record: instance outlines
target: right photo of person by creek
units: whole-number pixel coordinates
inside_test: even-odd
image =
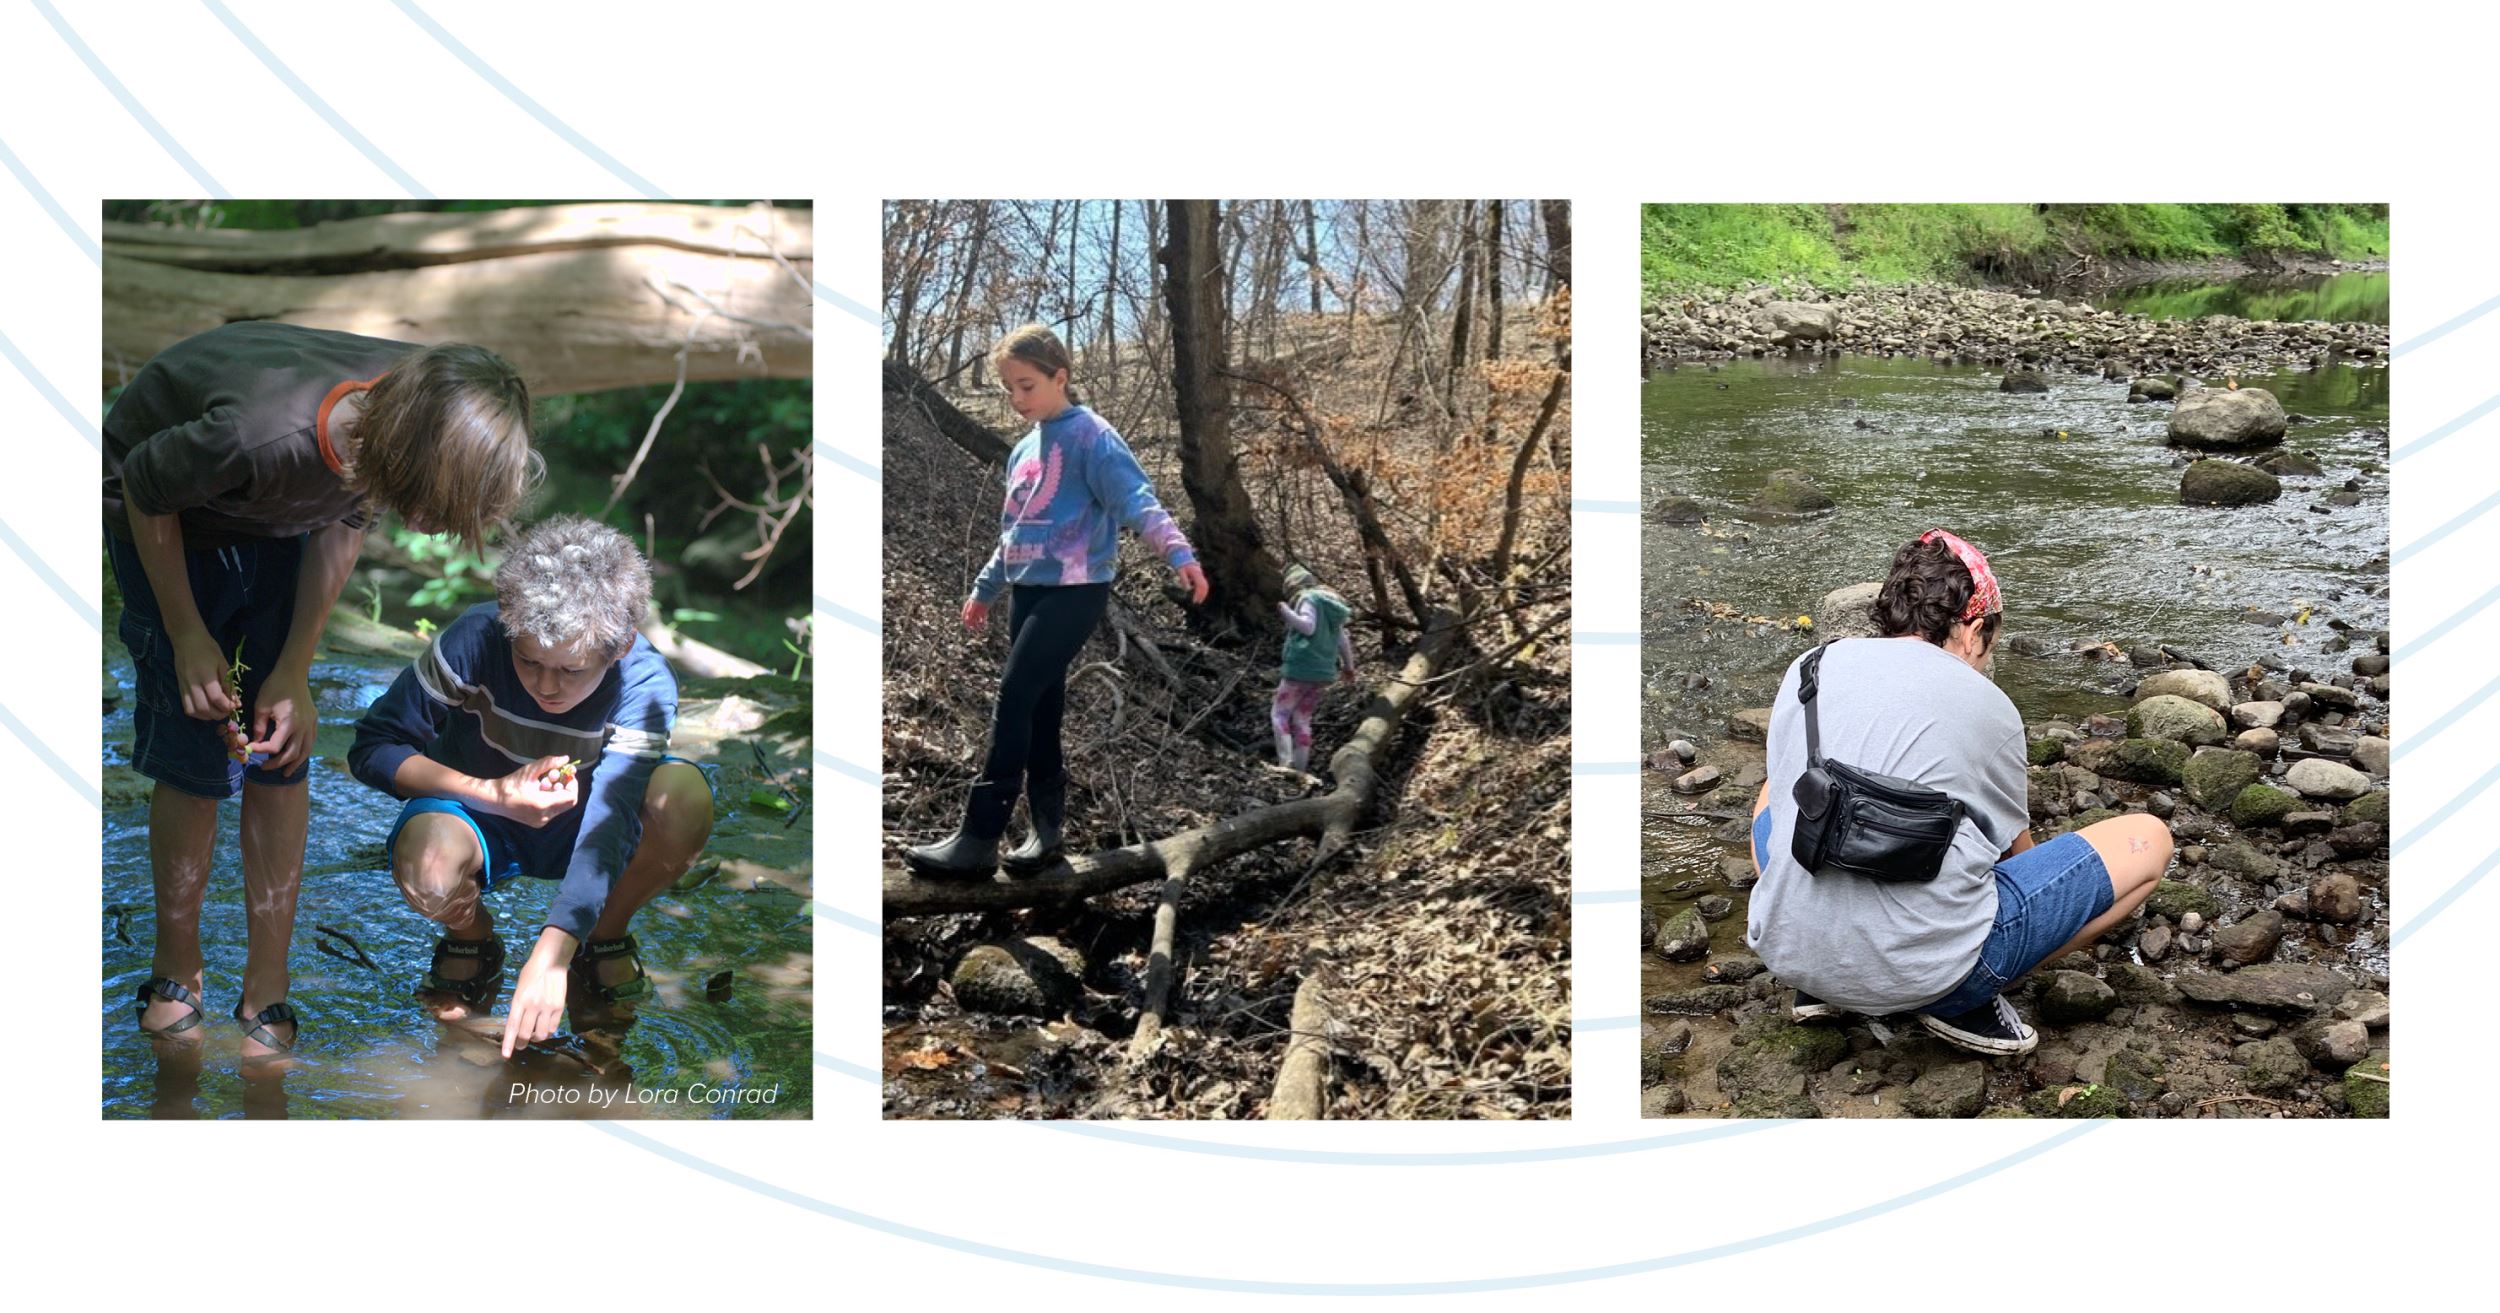
[[[1646,1117],[2386,1117],[2390,1106],[2388,207],[2357,204],[1645,205],[1642,216],[1643,685],[1642,1110]]]

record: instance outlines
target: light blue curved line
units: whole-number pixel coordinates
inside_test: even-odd
[[[2495,867],[2500,865],[2500,850],[2495,850],[2464,877],[2454,884],[2392,935],[2389,942],[2391,949],[2397,946],[2456,901]]]
[[[1574,498],[1571,502],[1571,510],[1575,513],[1638,513],[1638,502],[1630,501]]]
[[[163,149],[199,183],[213,199],[228,199],[230,194],[192,158],[128,91],[77,35],[48,0],[32,0],[33,5],[104,87]]]
[[[882,925],[837,908],[818,902],[812,905],[815,915],[856,931],[882,936],[883,931]]]
[[[651,199],[666,199],[666,194],[562,122],[478,57],[410,0],[391,0],[395,7],[486,82],[552,132],[623,181]]]
[[[2500,394],[2495,396],[2427,434],[2394,451],[2392,459],[2398,461],[2429,447],[2472,423],[2500,406]]]
[[[1357,1152],[1267,1147],[1153,1134],[1116,1126],[1064,1123],[1042,1123],[1047,1129],[1087,1138],[1208,1156],[1317,1165],[1392,1167],[1497,1166],[1615,1156],[1756,1133],[1791,1124],[1777,1119],[1755,1119],[1629,1139],[1531,1149],[1437,1153]]]
[[[819,456],[863,476],[873,482],[882,482],[882,473],[878,466],[850,455],[818,439],[813,446]]]
[[[882,1082],[881,1074],[866,1067],[837,1058],[820,1050],[815,1050],[813,1054],[816,1064],[834,1071],[839,1074],[873,1084]]]
[[[56,201],[11,152],[4,141],[0,141],[0,161],[74,242],[95,262],[100,265],[101,251],[97,241],[76,225]]]
[[[32,752],[49,766],[100,811],[102,801],[99,787],[87,783],[58,755],[5,707],[0,704],[0,725],[4,725]]]
[[[2391,361],[2417,348],[2428,344],[2500,308],[2500,296],[2495,296],[2438,326],[2395,346],[2389,356]]]
[[[2500,678],[2495,678],[2461,704],[2434,720],[2424,731],[2407,737],[2406,742],[2394,749],[2393,759],[2400,760],[2407,754],[2433,738],[2460,719],[2469,714],[2500,691]]]
[[[2500,599],[2500,587],[2495,587],[2477,600],[2412,641],[2396,649],[2392,661],[2400,662],[2419,652],[2463,623],[2478,615]]]
[[[819,281],[814,281],[813,290],[816,297],[872,324],[881,324],[881,317],[878,312],[859,301],[834,291]]]
[[[818,749],[814,754],[815,763],[819,766],[870,784],[881,784],[882,780],[879,774]]]
[[[2434,813],[2432,817],[2401,838],[2390,848],[2390,859],[2399,855],[2414,842],[2437,828],[2500,780],[2500,766],[2495,766],[2461,794]]]
[[[1626,1015],[1574,1020],[1574,1033],[1587,1033],[1636,1028],[1640,1020],[1639,1016]]]
[[[1595,631],[1573,630],[1571,640],[1574,645],[1597,646],[1637,646],[1640,642],[1640,635],[1635,632]]]
[[[1601,776],[1637,774],[1640,768],[1638,761],[1625,762],[1573,761],[1570,773],[1576,776]]]
[[[201,0],[202,4],[275,76],[352,146],[414,197],[433,200],[433,195],[347,122],[286,65],[218,0]]]
[[[871,634],[877,634],[880,627],[876,621],[860,613],[839,605],[819,594],[814,596],[814,605],[816,610],[824,612]]]
[[[0,352],[59,413],[77,427],[98,452],[102,451],[100,430],[82,414],[38,371],[33,362],[19,351],[4,332],[0,332]]]
[[[1052,1271],[1153,1285],[1239,1293],[1352,1295],[1449,1294],[1511,1290],[1567,1284],[1669,1269],[1767,1248],[1835,1230],[1926,1201],[2027,1162],[2099,1129],[2102,1123],[2088,1120],[2003,1157],[1912,1191],[1822,1219],[1736,1241],[1621,1263],[1515,1276],[1421,1282],[1323,1283],[1195,1276],[1087,1262],[998,1246],[892,1221],[809,1196],[742,1173],[615,1123],[592,1122],[593,1128],[691,1170],[776,1201],[858,1227],[947,1250]]]
[[[2500,493],[2495,493],[2423,537],[2395,552],[2391,559],[2394,564],[2401,564],[2414,555],[2434,545],[2459,529],[2464,527],[2496,508],[2500,508]]]
[[[1570,901],[1575,905],[1595,905],[1620,903],[1637,901],[1638,893],[1637,889],[1599,889],[1582,891],[1575,890]]]
[[[91,626],[101,632],[100,612],[48,566],[27,542],[4,522],[0,522],[0,539],[34,572],[88,621]]]

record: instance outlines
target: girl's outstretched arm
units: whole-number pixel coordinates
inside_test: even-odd
[[[1087,485],[1095,500],[1121,525],[1137,534],[1177,572],[1197,563],[1194,550],[1178,524],[1160,502],[1148,478],[1131,449],[1117,433],[1104,426],[1086,469]]]

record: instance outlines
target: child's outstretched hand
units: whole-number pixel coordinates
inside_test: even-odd
[[[985,627],[990,609],[990,605],[975,598],[967,598],[963,606],[961,614],[963,624],[969,630],[978,631]]]
[[[566,1003],[571,937],[551,927],[544,930],[520,972],[511,998],[501,1047],[502,1057],[509,1059],[517,1049],[554,1036],[560,1026]]]
[[[1177,572],[1179,580],[1190,590],[1191,605],[1203,604],[1209,593],[1209,584],[1203,568],[1194,561],[1180,567]]]

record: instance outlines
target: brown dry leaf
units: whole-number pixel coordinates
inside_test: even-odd
[[[2062,1109],[2069,1101],[2083,1092],[2084,1086],[2068,1086],[2059,1091],[2057,1103]]]
[[[898,1055],[897,1062],[902,1066],[910,1069],[927,1071],[941,1069],[953,1064],[957,1059],[957,1054],[948,1045],[911,1051]]]

